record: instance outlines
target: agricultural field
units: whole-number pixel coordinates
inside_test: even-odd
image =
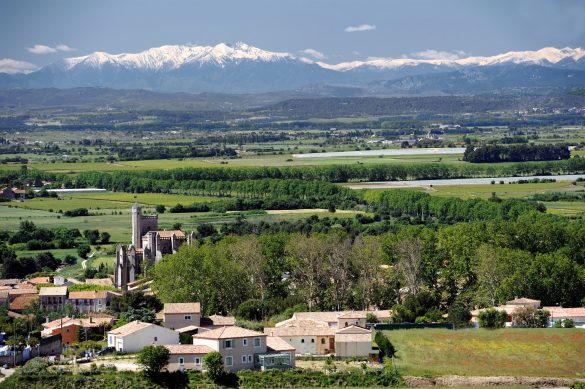
[[[538,193],[569,192],[584,191],[585,189],[582,183],[575,185],[567,181],[557,181],[559,182],[545,183],[513,184],[466,185],[440,186],[436,186],[425,188],[429,193],[436,196],[449,197],[457,197],[465,199],[470,198],[488,198],[492,196],[492,193],[501,198],[527,198]]]
[[[511,329],[489,330],[464,330],[456,331],[432,329],[422,330],[398,330],[385,332],[398,351],[396,362],[399,372],[404,375],[427,376],[454,375],[479,376],[536,376],[585,378],[585,331],[578,329]]]

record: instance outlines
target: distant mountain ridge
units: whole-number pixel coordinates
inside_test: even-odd
[[[12,74],[0,73],[0,88],[48,88],[103,87],[122,89],[142,89],[163,92],[259,93],[313,88],[325,85],[356,94],[354,87],[365,93],[392,94],[422,94],[477,93],[476,86],[485,91],[520,87],[529,88],[581,86],[579,69],[585,71],[585,51],[581,48],[546,48],[536,51],[511,52],[488,57],[446,58],[431,59],[403,58],[396,59],[378,58],[334,64],[314,61],[288,53],[267,51],[242,43],[231,45],[221,43],[214,46],[167,45],[135,53],[112,54],[97,52],[84,56],[67,58],[26,74]],[[450,88],[444,74],[455,72],[466,79],[467,88]],[[469,82],[469,73],[485,79],[482,83]],[[527,79],[520,69],[528,69],[539,76]],[[509,76],[501,78],[501,71],[491,72],[485,69],[503,69]],[[490,78],[499,75],[498,82],[490,84]],[[416,88],[405,86],[416,82]],[[401,84],[393,81],[402,79]],[[545,70],[555,69],[556,73]]]

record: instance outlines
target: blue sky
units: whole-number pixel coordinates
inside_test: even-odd
[[[83,55],[96,51],[104,51],[112,53],[135,52],[165,44],[197,44],[212,45],[222,42],[231,43],[241,41],[270,51],[286,51],[297,55],[310,48],[314,57],[321,57],[326,62],[333,63],[370,57],[398,57],[430,50],[465,53],[471,55],[491,55],[512,50],[533,50],[548,46],[563,47],[585,47],[585,1],[581,0],[296,0],[215,0],[211,1],[181,0],[105,0],[93,1],[71,0],[0,0],[0,59],[9,59],[43,65],[64,57]]]

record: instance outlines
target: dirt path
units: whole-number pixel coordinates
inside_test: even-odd
[[[407,386],[412,387],[431,387],[435,386],[442,387],[469,387],[508,386],[552,387],[568,387],[572,384],[578,382],[585,382],[585,379],[581,379],[545,377],[510,377],[506,376],[496,377],[466,376],[444,376],[431,378],[425,377],[403,376],[404,380]]]

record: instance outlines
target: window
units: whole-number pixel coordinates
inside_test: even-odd
[[[254,347],[260,347],[261,345],[261,339],[259,338],[254,338]]]
[[[357,326],[359,326],[359,321],[356,321],[355,324]]]
[[[197,366],[201,365],[201,361],[200,357],[195,357],[195,365]]]
[[[179,365],[183,366],[184,364],[184,359],[185,358],[181,357],[179,359]]]
[[[345,322],[345,327],[347,327],[348,326],[348,322]]]
[[[252,361],[252,355],[248,355],[248,362],[251,363]]]
[[[232,356],[229,356],[225,357],[225,365],[228,366],[232,366],[233,364],[233,360]]]
[[[102,304],[101,299],[98,299],[97,301],[98,305],[101,305]]]
[[[191,315],[185,315],[184,318],[186,320],[191,320]]]
[[[247,347],[248,345],[248,340],[249,339],[245,338],[243,340],[243,347]]]
[[[306,341],[303,339],[301,339],[301,343],[304,343]]]
[[[154,337],[154,340],[155,342],[159,340],[158,339],[157,337]]]
[[[231,349],[233,344],[233,340],[229,339],[231,340],[225,340],[224,343],[224,348],[229,349]]]
[[[242,358],[242,363],[246,363],[247,357],[246,359],[246,355],[243,355]]]
[[[315,343],[315,339],[313,339],[315,338],[311,339],[311,343]]]
[[[326,343],[325,338],[321,338],[321,344],[325,344]]]

